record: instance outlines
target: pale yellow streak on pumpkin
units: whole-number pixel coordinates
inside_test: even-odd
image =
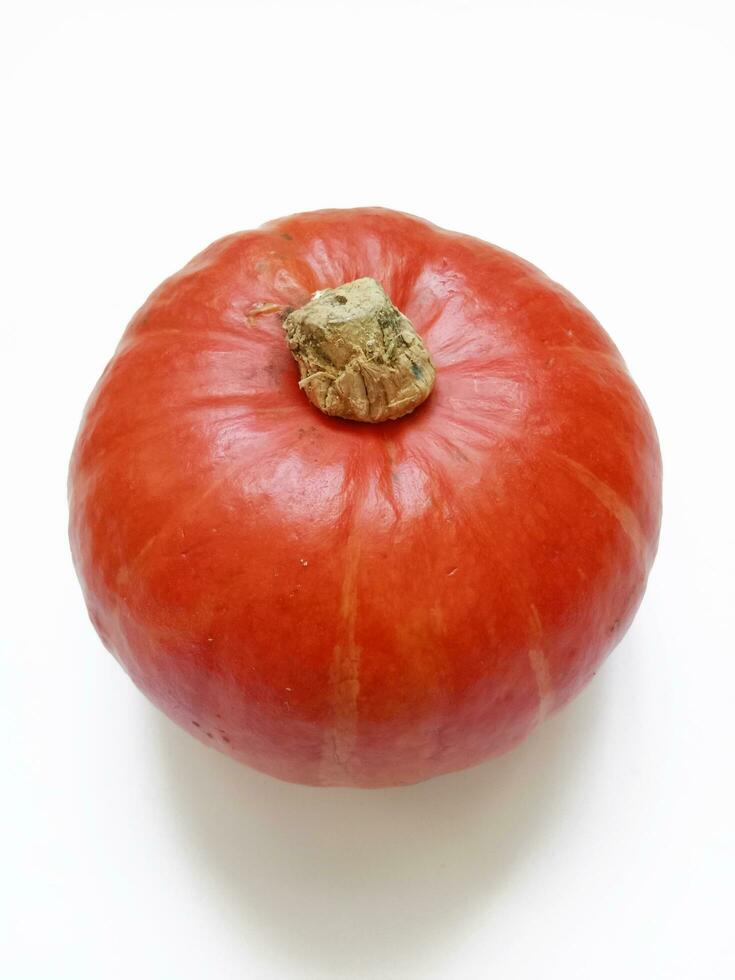
[[[529,628],[531,645],[528,652],[529,661],[536,683],[539,697],[538,722],[542,721],[552,708],[554,691],[549,664],[542,647],[543,641],[543,629],[536,605],[531,604],[529,614]]]
[[[577,461],[560,453],[554,453],[555,457],[561,461],[582,485],[586,487],[618,522],[635,547],[639,555],[643,557],[646,552],[645,538],[638,519],[633,511],[610,486]]]
[[[344,628],[343,641],[334,647],[330,673],[330,698],[333,714],[332,728],[327,730],[323,746],[320,770],[323,783],[340,783],[347,770],[356,745],[360,663],[362,650],[356,643],[356,624],[358,601],[358,579],[360,552],[360,542],[353,528],[347,542],[345,567],[340,600],[340,613]]]

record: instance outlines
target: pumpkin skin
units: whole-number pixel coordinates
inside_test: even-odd
[[[661,464],[654,423],[617,350],[596,320],[573,296],[516,255],[399,212],[367,208],[302,213],[217,241],[156,290],[131,322],[86,407],[69,469],[70,541],[89,612],[100,637],[151,701],[193,735],[261,771],[302,784],[374,787],[409,783],[475,764],[510,748],[581,689],[625,632],[641,600],[657,546],[661,507]],[[403,419],[372,425],[325,417],[298,388],[298,371],[284,340],[282,316],[314,293],[367,275],[376,279],[424,339],[437,369],[436,385],[427,402]]]

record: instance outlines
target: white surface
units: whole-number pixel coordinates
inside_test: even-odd
[[[729,3],[472,3],[274,3],[17,4],[4,7],[0,60],[3,98],[2,211],[2,593],[0,975],[11,980],[137,980],[258,978],[585,980],[725,980],[735,974],[733,942],[733,688],[735,684],[733,521],[733,287],[732,22]],[[104,651],[86,618],[66,544],[65,468],[83,404],[129,317],[157,282],[218,236],[296,210],[375,203],[404,209],[519,251],[573,290],[601,319],[623,352],[658,421],[665,463],[665,520],[660,552],[646,599],[631,632],[586,693],[510,756],[472,771],[396,792],[321,791],[284,785],[247,771],[189,739],[156,714]]]

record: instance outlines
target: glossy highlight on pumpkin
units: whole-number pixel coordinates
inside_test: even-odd
[[[316,785],[386,786],[409,783],[471,765],[510,748],[581,689],[625,632],[641,600],[657,546],[661,506],[661,465],[654,423],[616,348],[597,321],[573,296],[516,255],[402,213],[369,208],[302,213],[217,241],[159,287],[132,320],[86,407],[70,466],[70,543],[91,618],[102,639],[142,691],[171,718],[208,744],[279,778]],[[371,425],[324,416],[300,392],[298,370],[285,342],[282,318],[317,291],[372,276],[420,334],[436,367],[436,384],[426,403],[399,420]]]

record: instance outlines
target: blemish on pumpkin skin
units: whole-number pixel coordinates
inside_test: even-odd
[[[275,313],[281,313],[283,309],[281,305],[270,302],[263,302],[252,305],[248,313],[249,316],[254,316],[265,315]]]

